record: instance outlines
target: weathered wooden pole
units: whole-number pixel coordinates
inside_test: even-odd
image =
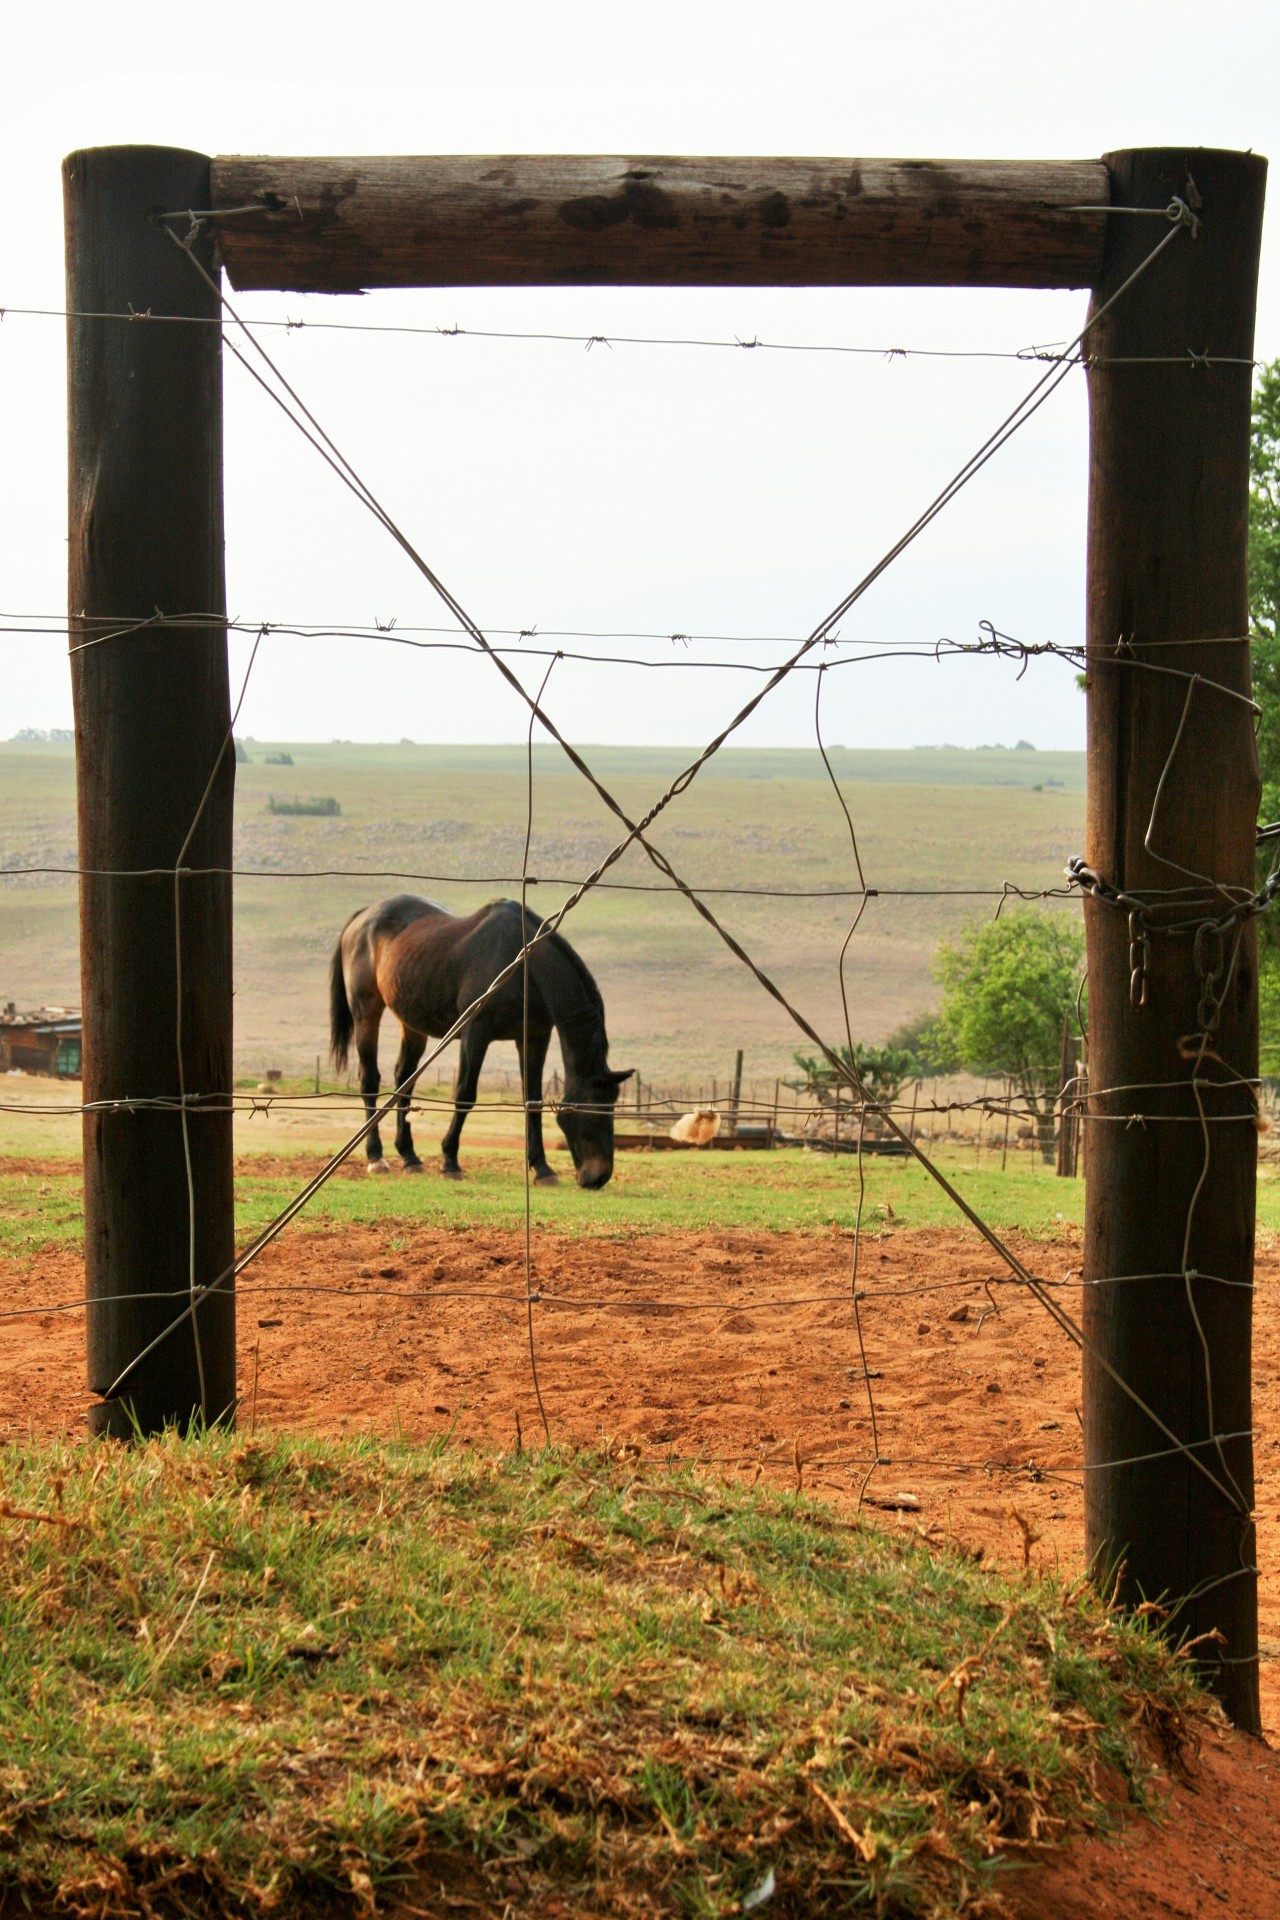
[[[235,1402],[234,1301],[229,1291],[210,1298],[183,1324],[135,1367],[130,1366],[200,1286],[216,1279],[233,1261],[231,1090],[231,884],[228,872],[181,881],[181,1073],[174,867],[204,800],[184,867],[231,868],[234,758],[230,750],[223,563],[220,329],[146,318],[147,312],[215,322],[219,303],[169,236],[160,213],[210,206],[209,159],[169,148],[128,147],[78,151],[64,162],[69,366],[69,611],[76,727],[84,1066],[85,1240],[89,1387],[106,1398],[89,1415],[92,1428],[115,1433],[228,1417]],[[113,1101],[175,1101],[185,1078],[187,1123],[174,1105],[112,1110]],[[212,271],[212,244],[199,237],[193,252]],[[135,313],[139,319],[76,317]]]
[[[211,165],[221,255],[233,287],[335,292],[381,287],[475,285],[902,285],[1083,286],[1096,279],[1105,229],[1106,173],[1099,160],[1063,161],[548,155],[371,157],[218,156]]]
[[[1177,195],[1197,217],[1088,334],[1090,403],[1088,863],[1107,886],[1140,898],[1140,916],[1100,896],[1087,900],[1090,1086],[1084,1313],[1084,1403],[1087,1547],[1105,1580],[1121,1565],[1120,1596],[1177,1604],[1176,1631],[1223,1636],[1197,1652],[1236,1724],[1259,1729],[1250,1369],[1256,1146],[1251,1078],[1258,1072],[1255,930],[1243,919],[1219,936],[1161,931],[1172,922],[1219,921],[1252,890],[1258,777],[1249,704],[1246,555],[1249,431],[1254,307],[1266,164],[1254,155],[1178,148],[1108,155],[1114,207],[1164,208]],[[1094,309],[1116,292],[1161,236],[1158,220],[1113,213]],[[1118,1375],[1193,1455],[1182,1453],[1108,1371]]]
[[[736,1053],[729,1104],[728,1129],[730,1135],[735,1134],[737,1130],[740,1105],[744,1054],[740,1048]]]

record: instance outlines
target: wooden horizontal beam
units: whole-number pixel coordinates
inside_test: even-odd
[[[493,285],[954,285],[1049,288],[1091,286],[1099,275],[1109,196],[1108,173],[1101,162],[459,156],[366,158],[222,157],[212,160],[213,205],[223,263],[235,288],[339,293],[386,287]]]

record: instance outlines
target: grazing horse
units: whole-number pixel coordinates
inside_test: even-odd
[[[390,1008],[403,1029],[394,1078],[398,1089],[395,1147],[406,1172],[422,1172],[409,1124],[410,1080],[431,1037],[442,1037],[514,959],[542,923],[527,907],[523,935],[519,902],[497,900],[469,915],[457,916],[421,898],[401,894],[360,910],[346,923],[333,953],[330,980],[332,1058],[344,1070],[354,1033],[366,1112],[373,1117],[379,1085],[377,1038],[383,1008]],[[603,1001],[589,970],[563,937],[552,932],[529,950],[526,1014],[524,968],[517,969],[463,1030],[452,1122],[442,1142],[444,1175],[461,1178],[457,1154],[465,1117],[473,1106],[485,1053],[495,1039],[516,1042],[527,1102],[526,1139],[529,1164],[539,1182],[556,1182],[542,1143],[542,1072],[553,1026],[559,1035],[565,1070],[565,1103],[558,1115],[582,1188],[598,1189],[610,1179],[613,1165],[613,1111],[619,1088],[633,1072],[609,1069]],[[369,1173],[389,1173],[376,1126],[366,1139]]]

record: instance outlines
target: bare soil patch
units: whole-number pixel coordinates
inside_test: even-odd
[[[1009,1897],[1019,1920],[1196,1920],[1230,1910],[1240,1920],[1271,1920],[1280,1913],[1280,1877],[1274,1844],[1275,1822],[1280,1809],[1280,1757],[1267,1745],[1214,1729],[1206,1733],[1198,1760],[1186,1781],[1171,1781],[1157,1825],[1144,1820],[1131,1823],[1121,1838],[1078,1843],[1017,1876]]]
[[[863,1238],[860,1274],[864,1347],[860,1348],[850,1299],[851,1235],[706,1233],[596,1238],[534,1234],[532,1324],[542,1400],[554,1440],[699,1459],[722,1473],[797,1485],[848,1511],[856,1502],[872,1447],[868,1368],[881,1452],[891,1458],[865,1489],[884,1523],[957,1540],[1016,1567],[1029,1537],[1033,1562],[1075,1571],[1083,1558],[1078,1357],[1030,1298],[986,1286],[991,1256],[962,1231],[899,1231]],[[335,1433],[360,1429],[506,1446],[541,1441],[542,1428],[530,1361],[523,1236],[503,1230],[444,1231],[396,1223],[394,1228],[337,1226],[297,1233],[270,1247],[241,1286],[241,1388],[244,1425]],[[1094,1915],[1200,1915],[1230,1902],[1240,1916],[1280,1914],[1280,1881],[1271,1862],[1280,1795],[1278,1760],[1265,1745],[1212,1734],[1195,1784],[1174,1784],[1165,1824],[1138,1823],[1121,1842],[1096,1842],[1032,1872],[1019,1899],[1027,1920]],[[0,1440],[82,1432],[87,1408],[79,1314],[50,1312],[8,1323],[0,1350]],[[1280,1320],[1273,1308],[1280,1258],[1267,1244],[1259,1249],[1255,1397],[1265,1725],[1280,1733],[1280,1570],[1277,1566]],[[3,1268],[9,1307],[75,1302],[83,1289],[79,1255],[55,1249]],[[1018,1243],[1037,1271],[1058,1278],[1079,1266],[1079,1242]]]

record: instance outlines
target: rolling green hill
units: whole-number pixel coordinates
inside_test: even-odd
[[[304,1071],[326,1047],[326,966],[338,930],[352,911],[389,891],[419,891],[458,911],[518,888],[526,821],[524,748],[250,742],[237,774],[236,866],[255,871],[236,880],[237,1069]],[[875,1041],[934,999],[929,960],[937,941],[971,913],[995,909],[979,890],[1055,887],[1083,832],[1083,754],[948,748],[830,751],[854,824],[871,899],[847,953],[845,972],[854,1038]],[[717,914],[813,1020],[843,1038],[838,956],[857,906],[857,875],[847,825],[819,756],[812,749],[725,748],[653,827],[654,841],[696,888],[741,890],[709,896]],[[608,1009],[613,1058],[661,1082],[726,1075],[736,1047],[746,1050],[748,1078],[786,1071],[795,1042],[789,1021],[682,899],[633,848],[564,927],[598,976]],[[5,868],[75,865],[74,770],[70,745],[13,741],[0,747],[0,1001],[74,1003],[79,999],[75,879],[2,874]],[[547,914],[621,836],[612,815],[554,747],[535,748],[530,903]],[[676,749],[585,748],[600,777],[627,809],[644,810],[692,756]],[[334,798],[341,812],[326,818],[267,811],[271,799]],[[770,899],[756,890],[819,890],[826,897]],[[265,754],[288,751],[293,765],[265,765]]]

